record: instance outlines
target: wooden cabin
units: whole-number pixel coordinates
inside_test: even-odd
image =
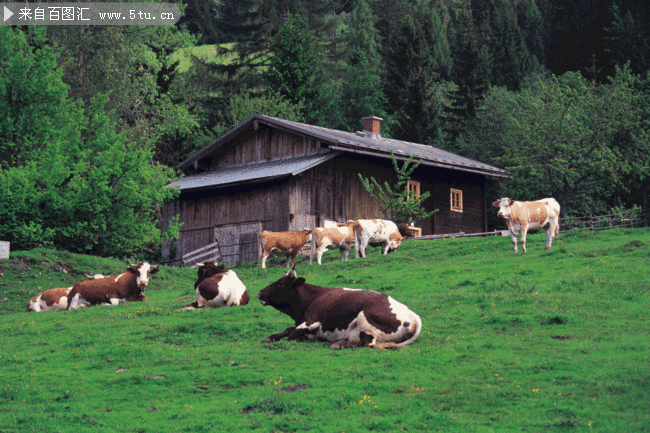
[[[393,184],[397,181],[391,158],[391,149],[398,160],[405,161],[412,155],[422,162],[412,175],[409,187],[416,194],[431,193],[423,205],[427,210],[440,209],[432,217],[416,223],[424,235],[464,232],[474,233],[487,231],[485,186],[487,177],[508,177],[504,170],[430,146],[385,138],[380,135],[380,117],[364,118],[364,130],[354,133],[340,131],[256,114],[184,160],[177,167],[187,176],[166,186],[182,190],[178,198],[165,204],[162,214],[162,229],[166,230],[169,221],[177,214],[183,224],[180,237],[176,242],[163,244],[163,256],[172,261],[181,262],[184,255],[201,248],[208,250],[217,240],[222,260],[229,264],[257,259],[257,236],[261,230],[282,231],[318,227],[326,219],[337,221],[381,217],[378,203],[363,187],[357,174]]]

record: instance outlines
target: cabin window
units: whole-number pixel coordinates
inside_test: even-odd
[[[462,190],[452,189],[451,190],[450,198],[451,200],[451,210],[457,212],[463,212]]]
[[[407,183],[408,195],[409,199],[416,200],[420,199],[420,183],[418,182],[409,180]]]

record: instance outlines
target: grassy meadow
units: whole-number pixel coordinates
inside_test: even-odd
[[[26,302],[40,290],[71,285],[84,278],[82,272],[122,273],[127,263],[51,250],[16,252],[0,265],[0,312],[0,433],[19,432],[305,432],[415,431],[472,432],[650,432],[650,229],[625,229],[593,233],[561,234],[550,251],[544,251],[544,234],[529,235],[527,253],[514,254],[510,237],[408,241],[393,254],[383,257],[376,248],[364,259],[339,262],[337,250],[325,254],[322,266],[299,262],[296,272],[313,284],[371,289],[393,296],[421,316],[424,330],[412,346],[396,350],[357,349],[334,351],[324,342],[295,342],[259,343],[263,338],[291,326],[291,318],[258,303],[256,292],[285,274],[278,258],[264,271],[255,262],[235,268],[252,296],[248,306],[214,310],[178,311],[192,300],[196,270],[166,267],[151,279],[147,291],[148,302],[70,311],[25,313]]]

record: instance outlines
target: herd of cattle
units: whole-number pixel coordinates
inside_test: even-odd
[[[369,347],[380,348],[407,346],[417,339],[422,327],[421,318],[405,306],[391,297],[374,291],[341,287],[329,288],[307,284],[304,278],[298,278],[295,269],[296,256],[312,236],[310,265],[315,254],[320,265],[323,252],[329,247],[340,248],[342,260],[347,261],[351,246],[355,245],[355,255],[365,257],[366,246],[382,246],[383,255],[396,249],[410,234],[408,226],[385,220],[357,220],[334,226],[290,232],[274,232],[264,231],[259,235],[261,266],[265,268],[266,259],[274,249],[288,253],[287,266],[293,261],[293,268],[281,278],[260,291],[257,295],[262,305],[269,305],[291,317],[296,325],[265,338],[264,342],[276,341],[286,337],[290,340],[323,340],[332,342],[331,348]],[[27,303],[27,311],[70,310],[99,305],[117,305],[124,302],[148,301],[144,293],[150,277],[159,272],[159,268],[146,263],[131,264],[123,274],[110,276],[86,274],[87,279],[67,288],[54,288],[38,294]],[[198,264],[198,278],[194,285],[196,295],[194,303],[181,308],[185,310],[247,305],[250,299],[246,287],[233,270],[226,270],[223,265],[208,262]],[[546,249],[550,248],[553,237],[558,236],[559,203],[551,198],[530,202],[519,202],[506,198],[493,202],[508,225],[517,254],[517,236],[520,232],[524,251],[527,231],[531,229],[545,228],[547,238]]]

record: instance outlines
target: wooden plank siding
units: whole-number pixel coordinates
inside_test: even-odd
[[[231,141],[220,148],[211,156],[210,170],[232,166],[263,162],[271,160],[312,155],[324,152],[319,143],[315,140],[289,133],[285,131],[264,127],[257,130],[246,131],[237,137],[236,141]]]

